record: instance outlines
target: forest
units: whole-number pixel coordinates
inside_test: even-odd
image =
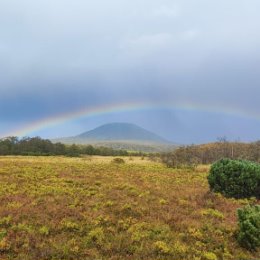
[[[17,137],[10,137],[0,140],[0,155],[30,155],[39,156],[62,155],[70,156],[89,155],[114,156],[124,156],[128,155],[128,152],[124,150],[115,150],[111,148],[103,147],[94,147],[91,145],[77,145],[73,144],[71,145],[67,145],[60,143],[53,143],[47,139],[43,139],[39,137],[32,137],[34,138],[26,137],[20,139]]]

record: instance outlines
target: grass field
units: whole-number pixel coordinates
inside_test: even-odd
[[[208,167],[199,167],[194,171],[170,169],[158,163],[154,163],[140,158],[125,158],[126,164],[119,165],[111,163],[112,157],[96,157],[74,158],[52,157],[0,157],[0,260],[12,259],[27,260],[42,260],[46,259],[60,260],[64,259],[79,260],[117,259],[174,260],[240,260],[258,259],[259,252],[249,252],[241,248],[236,242],[235,233],[237,228],[236,209],[250,202],[246,200],[227,199],[218,194],[214,194],[209,191],[207,180]]]

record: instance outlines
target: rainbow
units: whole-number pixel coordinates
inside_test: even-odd
[[[5,134],[5,136],[18,136],[20,137],[29,135],[37,131],[45,129],[54,127],[64,123],[84,118],[88,118],[102,115],[125,112],[148,110],[163,109],[173,110],[195,111],[208,112],[229,115],[260,120],[260,115],[257,113],[253,113],[239,109],[236,109],[229,107],[210,106],[191,102],[187,103],[183,102],[179,103],[174,102],[174,105],[165,103],[138,102],[137,102],[127,102],[129,103],[107,104],[96,107],[90,107],[84,108],[66,113],[55,115],[38,120],[31,123],[21,128]]]

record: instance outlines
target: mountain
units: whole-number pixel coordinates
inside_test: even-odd
[[[56,142],[61,142],[67,144],[93,144],[91,145],[110,147],[116,149],[122,149],[138,151],[151,152],[157,152],[171,149],[176,146],[165,139],[156,134],[149,131],[134,124],[126,123],[110,123],[98,127],[92,130],[83,133],[76,136],[52,140]]]
[[[162,143],[167,143],[167,141],[161,137],[136,125],[135,124],[125,123],[109,123],[111,124],[106,124],[96,128],[92,130],[81,134],[75,137],[91,140],[106,141],[116,140],[141,141],[157,142]]]

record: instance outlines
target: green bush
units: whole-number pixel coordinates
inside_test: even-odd
[[[112,163],[120,164],[124,164],[125,163],[124,159],[120,158],[114,158],[112,161]]]
[[[249,161],[241,160],[221,159],[213,164],[210,170],[208,178],[209,185],[211,190],[215,192],[219,192],[228,197],[241,198],[246,198],[253,197],[260,198],[260,164],[254,163]]]
[[[247,206],[242,209],[238,209],[238,215],[239,227],[238,240],[241,246],[242,246],[250,250],[256,250],[258,246],[259,248],[260,246],[260,205],[255,205],[257,206]]]

